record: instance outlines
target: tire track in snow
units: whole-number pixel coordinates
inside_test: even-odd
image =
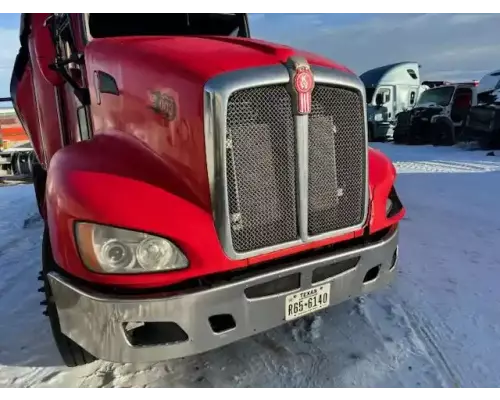
[[[386,327],[380,328],[381,315],[376,314],[376,308],[374,311],[376,315],[372,315],[372,310],[373,306],[380,308],[388,319],[396,323],[398,327],[404,335],[404,338],[408,341],[408,345],[404,345],[399,349],[391,344],[386,344],[387,353],[394,356],[392,368],[398,365],[401,358],[410,358],[416,361],[419,354],[425,358],[429,364],[433,366],[432,370],[423,372],[432,380],[432,374],[438,380],[439,386],[446,387],[462,387],[462,382],[461,375],[457,369],[453,367],[439,347],[438,341],[431,326],[422,319],[417,313],[413,311],[401,300],[392,298],[393,294],[386,296],[369,296],[365,299],[361,298],[357,306],[358,312],[362,314],[367,320],[382,341],[385,337],[384,333],[391,331]]]
[[[438,338],[433,327],[416,311],[411,308],[404,300],[400,301],[394,301],[388,297],[386,298],[391,308],[392,312],[401,317],[406,325],[409,327],[414,337],[408,337],[416,347],[423,351],[431,362],[436,366],[436,370],[440,373],[443,386],[452,387],[463,387],[463,381],[460,372],[452,364],[440,348]]]
[[[430,160],[428,161],[395,161],[394,164],[398,173],[478,173],[495,172],[500,170],[500,162],[485,162],[481,161],[475,162]]]
[[[438,339],[434,328],[421,317],[418,312],[412,310],[406,305],[400,307],[410,325],[421,341],[426,345],[426,349],[433,361],[438,363],[441,367],[440,370],[446,372],[448,381],[452,383],[450,386],[457,387],[463,387],[463,381],[460,373],[457,368],[453,367],[451,363],[441,349],[438,343]]]

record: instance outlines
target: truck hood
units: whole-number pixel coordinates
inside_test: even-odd
[[[164,66],[181,66],[184,71],[193,77],[198,77],[205,81],[220,73],[241,69],[285,62],[290,55],[299,55],[305,57],[310,64],[332,68],[352,73],[348,68],[318,55],[281,45],[260,40],[244,38],[211,36],[197,36],[181,37],[173,36],[171,37],[123,37],[99,39],[95,39],[87,46],[87,50],[94,54],[105,54],[106,58],[113,59],[115,55],[122,59],[123,53],[132,54],[138,60],[151,60],[152,68],[155,64]]]
[[[175,185],[172,179],[165,179],[165,188],[171,193],[199,205],[208,211],[211,207],[206,161],[204,125],[204,104],[203,87],[208,80],[216,75],[240,69],[279,64],[286,61],[291,55],[300,55],[306,58],[310,64],[348,71],[345,67],[313,54],[296,50],[290,47],[250,39],[208,36],[204,37],[126,37],[95,39],[85,47],[85,58],[88,81],[95,85],[95,71],[101,71],[105,84],[112,85],[97,99],[96,90],[91,90],[92,113],[95,133],[117,132],[135,138],[139,145],[147,149],[140,158],[134,159],[137,165],[145,164],[149,158],[155,157],[163,163],[162,177],[176,177]]]

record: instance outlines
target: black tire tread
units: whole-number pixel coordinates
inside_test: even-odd
[[[44,217],[44,211],[45,193],[47,173],[43,168],[38,162],[35,157],[32,168],[33,168],[32,177],[34,190],[38,209],[41,216]]]

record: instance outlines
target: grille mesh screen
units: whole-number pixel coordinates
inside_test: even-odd
[[[234,249],[239,252],[243,252],[291,241],[297,238],[296,198],[295,182],[296,168],[294,125],[291,109],[291,99],[284,86],[268,86],[257,88],[245,89],[234,93],[229,97],[227,115],[226,160],[228,196],[232,239]]]
[[[361,96],[355,91],[342,88],[320,85],[316,85],[312,95],[312,112],[309,119],[309,177],[308,230],[310,235],[315,235],[352,226],[361,223],[364,209],[366,169],[366,148],[364,126],[364,110]]]
[[[234,251],[245,252],[292,241],[298,238],[296,187],[296,144],[291,99],[284,86],[267,86],[240,90],[232,94],[228,100],[226,142],[226,157],[227,185],[231,234]],[[317,84],[312,95],[312,112],[309,117],[308,234],[316,235],[361,224],[365,204],[366,158],[365,126],[362,96],[354,90]]]

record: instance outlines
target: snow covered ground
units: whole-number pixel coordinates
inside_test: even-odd
[[[500,280],[500,158],[453,148],[413,147],[378,144],[379,148],[393,159],[400,173],[397,183],[399,193],[408,211],[402,224],[399,274],[392,286],[375,294],[342,304],[319,314],[202,355],[156,364],[122,365],[100,362],[73,369],[63,367],[51,337],[48,321],[41,313],[37,276],[39,268],[41,224],[37,216],[32,187],[27,185],[0,188],[0,386],[174,386],[231,387],[264,386],[409,387],[500,386],[500,292],[497,287]]]

